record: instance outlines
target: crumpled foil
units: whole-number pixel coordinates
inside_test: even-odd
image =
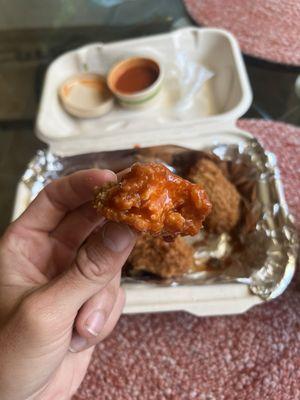
[[[184,177],[193,163],[201,157],[213,159],[236,186],[242,197],[242,214],[240,222],[232,233],[211,234],[203,230],[195,237],[186,239],[192,244],[195,250],[194,255],[195,264],[191,272],[180,277],[169,279],[160,279],[146,274],[128,275],[123,278],[126,282],[142,283],[167,286],[235,282],[247,284],[251,292],[266,300],[276,297],[284,291],[292,279],[295,270],[298,247],[296,232],[283,197],[279,173],[274,155],[265,151],[254,138],[243,144],[236,145],[218,144],[200,151],[174,146],[157,146],[149,148],[136,148],[128,150],[84,154],[68,157],[59,157],[47,151],[40,150],[30,164],[22,179],[23,183],[27,186],[33,199],[49,181],[81,169],[92,168],[100,168],[111,169],[117,172],[137,161],[157,161],[165,163],[174,172]]]

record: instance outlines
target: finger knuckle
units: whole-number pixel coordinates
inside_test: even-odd
[[[115,291],[109,290],[108,288],[104,288],[98,296],[99,302],[101,305],[100,309],[104,311],[106,315],[109,315],[111,312],[117,300],[118,296],[118,292],[117,290]]]
[[[104,290],[104,292],[108,299],[110,299],[114,301],[118,296],[119,289],[120,287],[120,283],[118,282],[111,282],[109,285],[108,284]]]
[[[42,335],[50,330],[53,323],[53,312],[51,312],[51,308],[41,299],[41,296],[37,296],[36,294],[32,294],[26,297],[25,297],[20,306],[19,314],[20,318],[19,319],[21,326],[22,331],[28,332],[31,335]]]
[[[80,250],[78,255],[76,264],[82,275],[84,275],[88,279],[93,279],[98,278],[104,275],[111,273],[115,265],[115,261],[113,255],[102,246],[94,246],[86,246]]]

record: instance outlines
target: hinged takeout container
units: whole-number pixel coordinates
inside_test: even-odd
[[[61,56],[50,65],[46,74],[45,82],[36,124],[37,136],[50,145],[50,150],[56,154],[62,155],[129,148],[137,144],[144,146],[160,145],[165,143],[193,145],[193,139],[205,132],[222,132],[226,125],[232,127],[240,116],[247,111],[252,99],[250,87],[238,44],[230,33],[217,29],[186,28],[171,33],[107,44],[95,43],[67,53]],[[82,71],[95,72],[106,74],[118,60],[134,55],[153,56],[163,64],[166,76],[160,99],[153,108],[141,111],[130,111],[116,106],[114,111],[100,118],[81,120],[69,116],[61,106],[57,93],[60,86],[67,78]],[[207,81],[197,92],[193,93],[199,82],[202,66],[214,72],[213,78]],[[189,90],[183,105],[178,99],[187,86]]]
[[[136,146],[143,147],[158,146],[171,144],[197,150],[223,144],[246,148],[253,139],[250,133],[238,129],[235,125],[236,121],[250,106],[252,96],[245,68],[237,42],[231,34],[223,30],[207,28],[186,28],[171,33],[107,44],[95,43],[67,53],[55,60],[49,67],[46,75],[43,93],[37,118],[36,129],[38,137],[49,145],[49,151],[61,160],[66,157],[98,152],[131,149]],[[95,72],[106,74],[111,66],[120,59],[131,55],[155,56],[164,66],[166,77],[160,98],[153,108],[145,110],[125,110],[116,106],[113,112],[102,117],[88,120],[75,119],[66,113],[59,102],[57,91],[62,82],[70,76],[82,71]],[[279,284],[266,294],[258,296],[249,290],[249,285],[246,281],[200,285],[196,284],[163,286],[137,282],[124,283],[127,293],[127,301],[125,309],[126,313],[178,310],[185,310],[198,315],[208,315],[240,313],[268,298],[273,298],[283,291],[291,279],[294,271],[295,261],[293,257],[294,252],[288,248],[286,266],[280,275]],[[14,214],[14,219],[25,209],[33,195],[32,189],[37,182],[42,182],[41,187],[47,180],[43,171],[49,167],[49,159],[43,166],[39,165],[39,170],[35,169],[34,162],[29,166],[30,171],[20,183],[17,192]],[[268,165],[276,179],[269,188],[264,183],[261,193],[265,203],[270,198],[275,196],[284,219],[288,221],[288,214],[276,165]],[[202,66],[213,72],[213,77],[205,82],[198,91],[196,89]],[[179,102],[183,91],[185,91],[185,102]],[[288,231],[285,238],[292,232]]]

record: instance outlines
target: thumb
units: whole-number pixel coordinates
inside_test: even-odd
[[[80,308],[89,298],[103,289],[121,269],[129,255],[135,243],[135,235],[128,226],[112,222],[108,222],[96,233],[92,234],[79,251],[76,258],[73,263],[72,267],[55,281],[51,283],[46,290],[47,297],[52,299],[52,306],[58,305],[57,309],[60,310],[63,304],[63,313],[77,313]]]

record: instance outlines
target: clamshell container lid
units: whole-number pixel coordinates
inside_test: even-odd
[[[235,38],[227,31],[211,28],[197,28],[191,27],[164,34],[106,44],[98,43],[88,45],[64,54],[52,62],[48,68],[36,123],[36,132],[38,137],[49,145],[51,151],[62,156],[89,152],[131,148],[137,145],[144,147],[164,144],[176,144],[191,147],[199,146],[200,137],[212,134],[216,140],[226,142],[230,140],[240,142],[241,131],[238,136],[235,126],[235,121],[246,112],[252,102],[252,95],[245,67],[239,47]],[[94,72],[106,75],[111,67],[119,60],[134,55],[142,55],[159,59],[167,72],[160,100],[153,108],[140,111],[129,111],[117,106],[112,112],[102,117],[86,120],[76,119],[67,114],[59,102],[57,91],[62,82],[69,77],[83,71]],[[193,110],[181,108],[177,109],[174,101],[184,86],[190,84],[189,78],[194,79],[200,66],[210,69],[215,75],[206,82],[193,99]]]

